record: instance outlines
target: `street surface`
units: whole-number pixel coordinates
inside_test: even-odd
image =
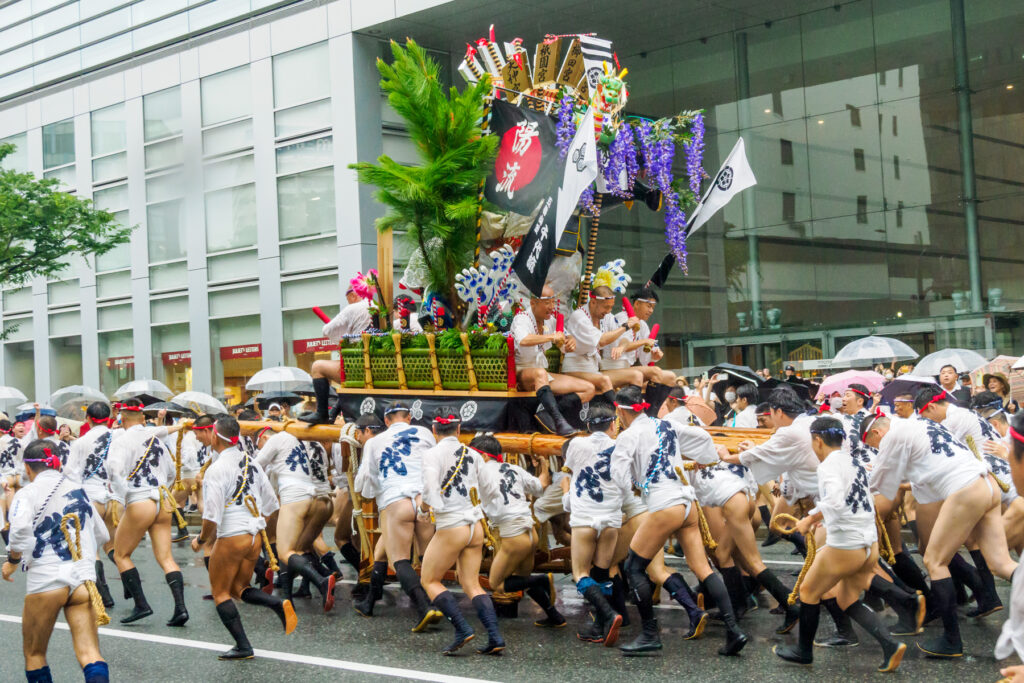
[[[101,649],[110,666],[112,680],[150,683],[199,681],[236,682],[414,680],[451,681],[467,680],[512,681],[698,680],[704,683],[719,681],[853,681],[882,680],[874,670],[881,658],[877,644],[861,631],[861,645],[842,650],[816,648],[813,668],[785,663],[771,653],[771,646],[796,637],[773,635],[782,617],[769,614],[771,599],[762,593],[762,607],[744,617],[743,625],[752,639],[739,658],[724,658],[715,654],[723,639],[721,626],[713,621],[702,639],[689,642],[679,640],[686,627],[686,614],[664,599],[658,613],[665,648],[659,657],[625,658],[617,650],[578,641],[574,635],[586,614],[569,576],[558,577],[559,605],[570,625],[551,632],[532,626],[541,611],[527,599],[520,604],[520,618],[500,621],[508,647],[502,657],[476,656],[474,647],[487,639],[468,601],[459,604],[479,636],[455,658],[438,654],[453,633],[446,621],[428,633],[412,634],[409,602],[396,583],[389,583],[372,619],[361,617],[352,610],[350,595],[354,571],[345,566],[346,579],[339,583],[336,610],[325,616],[316,606],[316,600],[296,599],[299,626],[291,636],[283,635],[277,617],[269,610],[239,603],[239,610],[258,658],[240,662],[220,662],[215,655],[230,648],[230,639],[210,602],[201,599],[210,588],[202,560],[181,543],[173,550],[184,574],[191,621],[182,629],[163,626],[172,611],[171,595],[145,541],[135,555],[155,615],[134,624],[122,625],[117,622],[128,611],[116,571],[108,561],[105,569],[117,605],[111,610],[112,624],[101,629]],[[966,655],[961,661],[924,660],[912,642],[938,633],[938,626],[927,627],[923,635],[907,639],[908,653],[896,676],[901,681],[997,681],[999,666],[991,652],[1008,609],[977,622],[964,619],[962,627]],[[25,576],[18,572],[14,583],[0,584],[0,637],[5,655],[0,660],[0,681],[23,680],[20,626]],[[68,630],[59,623],[50,644],[49,661],[55,681],[80,681],[81,672],[74,657]],[[802,559],[789,554],[792,546],[783,541],[765,550],[765,560],[791,586]],[[621,636],[624,642],[639,633],[639,622],[631,605],[634,622]],[[833,624],[823,609],[819,635],[831,633]],[[1000,595],[1007,606],[1009,584],[997,579]],[[690,585],[696,584],[693,574],[683,571]],[[885,620],[896,621],[890,610]],[[669,556],[670,565],[682,561]]]

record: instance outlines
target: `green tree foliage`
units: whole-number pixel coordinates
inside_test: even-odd
[[[446,92],[439,81],[439,66],[424,49],[410,39],[404,47],[392,41],[393,63],[378,60],[382,88],[388,95],[389,104],[407,122],[409,135],[417,147],[421,163],[415,166],[405,166],[385,155],[378,158],[378,163],[353,163],[360,181],[378,187],[375,196],[388,210],[376,223],[379,232],[395,229],[404,232],[408,253],[421,251],[430,274],[431,289],[445,297],[453,305],[460,303],[454,291],[455,275],[472,264],[475,245],[479,186],[488,174],[496,154],[498,141],[495,136],[483,136],[480,125],[484,115],[484,98],[491,90],[489,79],[485,78],[461,91],[453,87]]]
[[[33,174],[0,168],[0,285],[7,287],[20,285],[35,277],[53,277],[68,267],[69,256],[101,255],[128,241],[133,228],[119,226],[111,213],[94,208],[92,201],[58,190],[58,179],[38,179]],[[0,162],[14,150],[13,144],[0,145]]]

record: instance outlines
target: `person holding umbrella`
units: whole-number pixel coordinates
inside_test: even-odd
[[[971,393],[969,388],[964,388],[958,380],[959,376],[956,368],[952,365],[945,365],[940,369],[938,380],[941,387],[957,405],[969,405],[971,397]]]

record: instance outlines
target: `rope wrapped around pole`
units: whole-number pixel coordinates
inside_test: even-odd
[[[265,528],[259,531],[268,560],[267,566],[270,570],[275,572],[279,571],[279,565],[273,551]],[[254,518],[258,518],[261,516],[256,503],[254,496],[250,494],[245,496],[244,501],[247,508]]]
[[[187,425],[178,431],[174,458],[175,466],[175,479],[172,488],[173,491],[185,491],[186,487],[182,481],[181,475],[182,467],[182,455],[181,455],[183,440],[186,432],[189,428]]]
[[[807,552],[806,559],[787,601],[789,605],[793,605],[798,601],[800,587],[814,559],[816,551],[816,546],[813,534],[808,534],[805,538]],[[789,535],[793,533],[798,522],[797,518],[788,514],[780,513],[771,518],[770,529],[781,535]]]
[[[887,563],[891,564],[895,562],[895,555],[884,521],[881,519],[876,509],[876,523],[879,546],[880,551],[880,555]]]
[[[61,518],[60,527],[68,546],[73,562],[78,562],[82,560],[81,539],[81,522],[79,516],[75,513],[67,513]],[[89,595],[91,607],[95,615],[97,626],[103,626],[110,623],[110,618],[106,611],[94,581],[86,580],[85,585]],[[75,529],[75,538],[72,539],[69,527],[69,522],[73,522]]]

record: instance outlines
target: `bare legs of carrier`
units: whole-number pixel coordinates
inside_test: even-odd
[[[26,678],[31,683],[46,683],[52,680],[46,657],[47,648],[58,614],[62,609],[71,634],[73,646],[77,660],[82,667],[86,683],[107,683],[109,679],[108,668],[100,653],[97,626],[87,590],[84,584],[76,587],[74,591],[64,588],[26,595],[22,618],[22,628]]]
[[[154,500],[142,500],[128,504],[115,534],[114,559],[127,591],[135,602],[132,613],[121,619],[121,623],[130,623],[151,615],[152,610],[145,598],[139,573],[131,559],[132,554],[144,536],[148,533],[152,546],[154,557],[165,573],[165,578],[174,599],[175,607],[171,619],[167,621],[167,626],[183,626],[189,618],[184,599],[184,584],[180,568],[171,556],[171,513],[166,511]]]

